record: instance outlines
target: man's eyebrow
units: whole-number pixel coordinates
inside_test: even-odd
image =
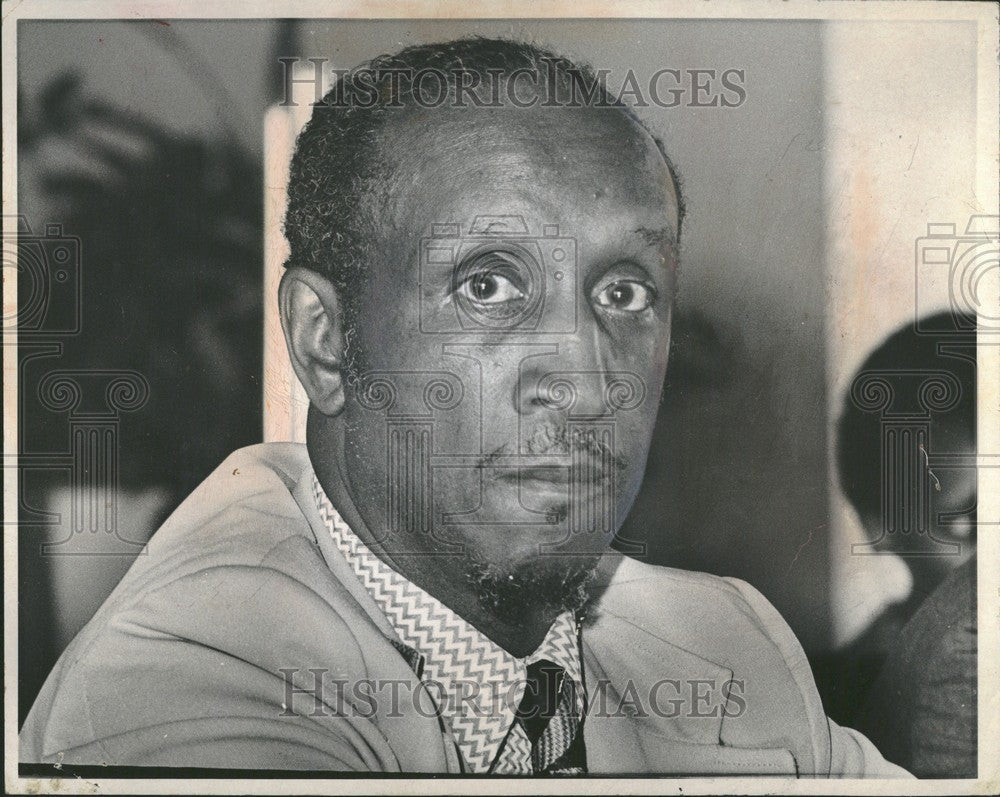
[[[666,247],[671,253],[676,261],[679,257],[679,253],[677,237],[673,229],[669,226],[665,226],[657,229],[645,227],[640,227],[632,231],[641,237],[646,245],[652,247],[659,249]]]

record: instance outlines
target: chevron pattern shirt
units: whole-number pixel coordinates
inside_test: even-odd
[[[339,515],[313,474],[314,494],[319,512],[334,543],[387,618],[405,646],[418,654],[410,663],[438,703],[442,721],[454,739],[469,772],[505,775],[532,775],[532,748],[521,722],[515,722],[515,713],[525,692],[528,665],[545,659],[563,668],[579,718],[585,716],[584,695],[576,618],[568,611],[557,617],[537,651],[524,658],[514,657],[433,596],[398,573],[370,550]],[[564,732],[558,721],[550,721],[547,736]]]

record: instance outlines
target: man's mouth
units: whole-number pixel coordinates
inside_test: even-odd
[[[615,489],[614,479],[626,471],[626,463],[623,457],[617,454],[596,434],[587,434],[585,430],[569,430],[565,427],[544,425],[535,429],[525,445],[526,452],[514,452],[509,445],[503,445],[481,459],[478,466],[483,471],[487,481],[517,486],[520,492],[584,503],[593,500],[609,500]]]
[[[568,465],[535,464],[522,466],[496,468],[495,477],[498,481],[516,485],[523,489],[546,492],[557,491],[564,495],[569,496],[571,492],[587,492],[610,484],[610,473],[597,458],[589,456],[580,456]]]

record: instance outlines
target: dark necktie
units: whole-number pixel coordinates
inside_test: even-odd
[[[542,660],[528,665],[525,693],[515,715],[516,721],[522,724],[532,749],[532,767],[534,774],[581,774],[586,772],[586,758],[581,723],[576,704],[575,685],[571,679],[566,678],[563,668],[550,661]]]

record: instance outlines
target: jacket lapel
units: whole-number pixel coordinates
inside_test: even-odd
[[[413,669],[403,644],[387,619],[331,539],[320,516],[312,494],[312,470],[308,469],[293,488],[293,496],[308,522],[342,600],[337,610],[349,628],[364,656],[366,672],[355,677],[383,685],[374,704],[377,713],[373,718],[397,755],[401,771],[422,772],[444,770],[455,774],[462,771],[461,760],[454,742],[449,734],[443,733],[431,690],[422,687],[419,677]],[[396,694],[401,705],[390,705]]]
[[[597,591],[604,594],[596,602],[583,633],[587,678],[588,712],[584,728],[590,772],[654,772],[684,774],[796,774],[795,758],[785,749],[752,749],[727,746],[727,718],[741,715],[741,688],[733,682],[733,670],[671,643],[662,633],[641,623],[650,605],[641,595],[642,585],[615,581],[618,557],[612,554],[603,566],[603,585],[599,579]]]

